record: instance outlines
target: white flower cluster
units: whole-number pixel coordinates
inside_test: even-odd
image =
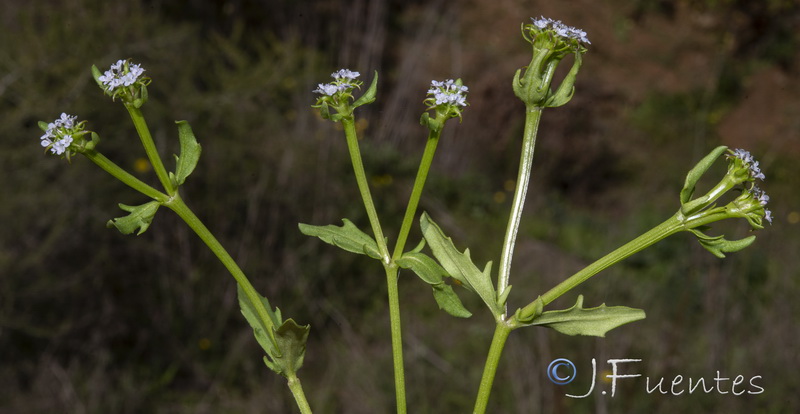
[[[574,39],[587,44],[591,44],[587,37],[587,33],[580,29],[563,24],[560,20],[555,20],[541,16],[539,19],[531,18],[534,26],[541,30],[551,30],[564,39]]]
[[[75,127],[76,116],[72,116],[62,113],[60,118],[51,123],[49,123],[45,132],[41,137],[41,145],[46,148],[50,148],[52,154],[62,155],[72,143],[73,139],[71,130]]]
[[[129,63],[127,73],[125,70],[125,66],[126,60],[118,60],[110,69],[104,72],[104,74],[99,77],[100,82],[104,85],[106,90],[112,92],[120,87],[126,87],[134,84],[140,78],[144,71],[144,69],[138,64]]]
[[[468,91],[468,87],[456,84],[454,80],[450,79],[444,81],[431,81],[431,87],[427,92],[430,96],[432,93],[436,106],[444,104],[457,105],[462,107],[467,105],[465,95]]]
[[[319,84],[317,88],[313,92],[328,96],[332,96],[341,91],[354,88],[358,86],[354,81],[361,73],[352,71],[348,69],[342,69],[331,74],[331,76],[336,80],[332,83],[324,84]]]
[[[754,179],[757,178],[763,180],[765,179],[765,176],[758,166],[759,164],[749,152],[743,149],[737,149],[733,151],[733,156],[741,160],[744,164],[748,166],[751,175]]]

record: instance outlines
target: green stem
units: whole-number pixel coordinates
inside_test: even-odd
[[[351,159],[359,190],[380,252],[385,265],[390,263],[390,258],[386,242],[371,195],[360,152],[354,121],[352,117],[346,117],[341,120],[343,126]]]
[[[397,409],[398,414],[406,414],[405,381],[404,377],[403,354],[399,305],[398,282],[398,268],[392,262],[369,188],[360,153],[353,117],[343,117],[342,122],[352,163],[357,182],[381,256],[386,273],[390,317],[395,386]]]
[[[472,414],[482,414],[486,412],[487,407],[493,383],[502,353],[507,339],[512,329],[509,325],[502,321],[497,323],[487,358],[482,377],[474,409]]]
[[[288,378],[288,385],[302,414],[311,414],[312,412],[304,393],[302,385],[299,379],[296,375],[293,375]]]
[[[542,305],[547,305],[573,288],[605,269],[648,247],[669,236],[686,229],[679,217],[680,213],[677,213],[662,223],[596,261],[554,287],[541,296]],[[536,306],[536,300],[522,309],[521,315],[532,314]]]
[[[526,195],[529,185],[533,161],[534,152],[537,134],[543,108],[537,107],[528,107],[525,124],[519,170],[514,197],[504,240],[499,269],[497,287],[497,294],[502,295],[509,283],[511,261],[524,206]]]
[[[147,155],[159,180],[169,196],[176,194],[177,189],[173,186],[168,174],[159,155],[141,110],[131,105],[125,105],[130,115]]]
[[[385,266],[389,307],[391,337],[393,360],[395,386],[397,409],[397,414],[405,414],[407,410],[406,404],[405,389],[403,351],[401,322],[399,300],[399,294],[398,283],[399,269],[395,266]]]
[[[392,257],[393,260],[398,259],[403,253],[409,232],[413,224],[415,216],[421,196],[435,153],[440,136],[441,131],[430,130],[427,142],[417,174],[398,237],[397,242]]]
[[[167,201],[169,197],[135,177],[117,165],[101,154],[93,150],[87,150],[82,153],[85,156],[101,168],[125,184],[137,191],[162,203]]]

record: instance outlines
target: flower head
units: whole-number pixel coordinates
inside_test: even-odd
[[[420,123],[435,132],[441,132],[446,120],[456,117],[461,118],[463,108],[467,106],[466,95],[468,91],[468,87],[463,85],[461,79],[450,79],[443,81],[431,80],[431,86],[427,92],[428,96],[424,101],[429,110],[434,110],[434,116],[427,112],[423,113]]]
[[[434,110],[436,114],[432,116],[425,112],[422,116],[421,123],[434,131],[441,131],[446,120],[452,118],[457,117],[461,118],[462,108],[467,106],[466,95],[468,91],[468,87],[463,85],[461,79],[450,79],[443,81],[431,80],[431,86],[427,92],[428,96],[424,101],[429,110]]]
[[[467,105],[465,94],[468,92],[468,87],[452,79],[449,79],[445,81],[440,81],[432,80],[431,87],[427,93],[432,96],[425,100],[432,107],[443,105],[459,106],[463,107]]]
[[[772,215],[770,210],[765,207],[771,198],[761,189],[757,185],[752,185],[748,188],[745,188],[737,198],[727,206],[727,211],[738,217],[745,217],[754,229],[758,229],[763,228],[762,224],[762,220],[767,220],[771,225],[772,221]]]
[[[582,63],[582,55],[588,51],[585,45],[590,44],[585,31],[564,24],[560,21],[543,17],[530,19],[532,23],[522,24],[522,36],[532,47],[532,57],[530,63],[516,72],[513,83],[514,93],[530,108],[558,107],[567,103],[573,97],[575,80]],[[561,60],[569,54],[575,55],[572,67],[556,89],[552,84],[554,75]]]
[[[531,18],[533,26],[541,32],[550,31],[554,33],[565,40],[573,39],[583,43],[592,44],[588,39],[586,32],[580,29],[563,24],[561,21],[548,18],[541,16],[539,19]]]
[[[334,79],[334,82],[326,84],[319,84],[317,88],[313,92],[318,93],[324,96],[328,96],[332,97],[336,94],[342,93],[349,94],[352,90],[361,86],[362,82],[355,79],[360,76],[359,72],[350,71],[349,69],[342,69],[331,74]]]
[[[46,149],[49,149],[52,154],[59,155],[64,155],[69,159],[75,152],[86,148],[86,144],[85,140],[75,141],[90,132],[84,130],[85,121],[76,122],[78,117],[62,113],[60,117],[51,123],[46,123],[40,122],[40,126],[44,133],[40,138],[40,145]]]
[[[771,223],[772,217],[771,211],[766,208],[770,198],[763,190],[753,183],[757,179],[764,181],[765,176],[759,167],[759,162],[755,160],[751,153],[743,149],[728,150],[727,156],[729,163],[727,175],[733,178],[734,182],[745,185],[742,193],[732,204],[733,206],[732,211],[738,212],[742,215],[749,221],[753,228],[762,228],[762,218]]]
[[[751,181],[755,179],[765,180],[765,176],[759,167],[759,162],[755,160],[753,156],[747,151],[743,149],[737,149],[733,151],[730,151],[727,157],[731,162],[729,169],[733,170],[738,169],[746,173],[747,181]]]
[[[333,82],[325,84],[320,83],[313,92],[322,95],[317,98],[316,104],[311,106],[319,109],[321,117],[337,122],[346,117],[351,117],[355,108],[375,101],[377,86],[377,71],[369,88],[356,100],[353,95],[354,90],[361,87],[363,82],[357,79],[361,73],[345,69],[341,69],[331,74],[334,79]],[[332,113],[332,108],[335,113]]]
[[[133,64],[126,60],[119,60],[106,71],[99,78],[106,91],[112,93],[119,88],[130,86],[137,82],[144,73],[144,69],[138,64]]]
[[[144,75],[145,70],[138,64],[133,63],[128,60],[120,59],[107,70],[101,74],[100,70],[95,67],[92,68],[93,74],[97,83],[104,91],[108,95],[115,99],[119,96],[126,105],[130,104],[137,108],[141,107],[147,101],[147,92],[146,87],[152,80]]]

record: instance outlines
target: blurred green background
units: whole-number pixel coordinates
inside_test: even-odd
[[[394,401],[384,281],[378,265],[301,235],[295,223],[332,224],[345,216],[366,227],[341,132],[314,114],[312,89],[340,67],[382,75],[377,103],[360,111],[362,148],[382,221],[394,237],[427,133],[417,123],[430,79],[462,78],[471,89],[463,123],[447,125],[422,204],[461,248],[470,247],[478,264],[497,259],[516,173],[524,109],[509,87],[514,71],[528,63],[531,51],[519,34],[519,24],[542,14],[586,30],[592,43],[578,80],[576,96],[567,106],[545,111],[538,142],[533,182],[512,270],[511,307],[523,306],[555,283],[673,214],[686,171],[716,145],[747,148],[761,161],[775,219],[750,248],[719,261],[687,234],[677,235],[607,271],[555,303],[553,309],[569,307],[582,292],[587,306],[624,305],[645,309],[649,318],[609,332],[607,338],[569,337],[533,328],[513,332],[503,356],[489,410],[496,413],[690,413],[800,413],[799,255],[800,196],[797,191],[800,150],[800,5],[794,0],[427,1],[415,0],[292,1],[218,0],[40,1],[6,0],[0,13],[0,134],[7,150],[0,152],[0,186],[0,413],[296,413],[284,380],[266,369],[251,331],[238,311],[234,281],[199,240],[168,210],[160,211],[147,233],[131,238],[105,227],[106,220],[123,215],[116,203],[137,204],[147,201],[79,156],[70,163],[42,154],[37,121],[51,121],[63,112],[77,115],[102,136],[101,152],[149,183],[157,180],[142,164],[143,152],[125,110],[104,97],[89,75],[92,63],[104,69],[121,57],[141,63],[153,79],[144,112],[163,157],[178,151],[175,120],[188,119],[204,149],[200,164],[183,189],[184,198],[235,257],[258,289],[287,315],[312,326],[305,366],[299,373],[313,408],[320,413],[392,413]],[[494,327],[478,299],[462,295],[474,318],[459,321],[438,310],[428,287],[404,273],[401,283],[409,406],[414,413],[469,413]],[[668,384],[676,375],[713,382],[717,373],[726,378],[745,377],[744,390],[753,376],[763,394],[685,393],[677,396],[646,392],[645,377]],[[570,399],[588,390],[592,357],[598,360],[598,377],[609,372],[609,358],[640,358],[642,362],[621,368],[641,378],[620,380],[615,397],[599,394],[610,385],[601,381],[590,398]],[[548,381],[544,369],[556,357],[570,358],[578,365],[579,379],[563,388]],[[746,234],[744,221],[715,225],[715,233]],[[710,173],[716,179],[725,172],[722,163]]]

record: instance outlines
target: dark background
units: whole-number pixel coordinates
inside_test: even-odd
[[[676,235],[604,272],[555,303],[552,309],[569,307],[582,292],[587,306],[624,305],[645,309],[648,318],[610,332],[606,338],[569,337],[535,327],[514,332],[506,346],[490,404],[490,412],[674,413],[679,412],[781,413],[800,412],[798,268],[800,97],[800,5],[785,0],[440,1],[184,1],[9,1],[0,10],[0,134],[5,149],[0,152],[0,413],[296,413],[284,379],[265,369],[259,348],[238,310],[234,281],[189,229],[165,208],[141,237],[125,236],[105,227],[106,220],[125,214],[115,206],[148,201],[78,156],[71,163],[41,154],[37,121],[50,122],[64,112],[77,115],[103,138],[98,150],[146,181],[156,183],[125,110],[102,95],[89,74],[92,63],[104,69],[121,57],[143,64],[153,81],[144,112],[164,159],[178,150],[174,120],[188,119],[204,149],[199,166],[182,190],[184,198],[230,251],[260,291],[287,315],[313,326],[301,379],[315,412],[392,413],[394,401],[384,279],[379,265],[299,234],[295,223],[333,224],[345,216],[367,229],[341,131],[312,112],[315,85],[343,66],[360,72],[366,81],[380,71],[378,102],[358,111],[362,148],[378,210],[391,240],[396,234],[427,132],[417,123],[430,79],[462,78],[471,89],[462,124],[448,123],[421,203],[461,248],[470,247],[478,264],[498,258],[515,176],[524,112],[509,86],[515,70],[529,63],[530,49],[519,34],[519,24],[542,14],[584,29],[592,42],[570,104],[546,111],[540,131],[532,185],[512,271],[510,307],[518,307],[587,264],[674,214],[685,174],[698,159],[717,145],[747,148],[761,162],[774,219],[750,248],[719,261],[687,234]],[[438,310],[427,286],[405,273],[401,280],[408,399],[411,413],[469,413],[494,327],[477,298],[461,295],[474,317],[459,321]],[[763,394],[647,394],[645,381],[702,378],[712,384],[717,371],[721,377],[755,379]],[[598,376],[609,373],[609,358],[641,358],[642,362],[622,368],[644,376],[620,381],[615,398],[599,393],[610,385],[600,381],[589,399],[566,398],[588,390],[592,357],[598,360]],[[581,375],[575,383],[561,388],[547,381],[545,367],[557,356],[574,360]],[[717,223],[712,234],[747,235],[746,222]],[[725,172],[721,162],[705,183],[711,185]]]

